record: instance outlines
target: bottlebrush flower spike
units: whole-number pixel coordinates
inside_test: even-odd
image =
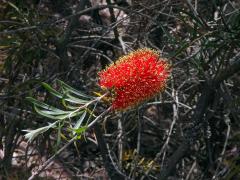
[[[152,97],[158,93],[165,88],[167,79],[168,79],[170,72],[170,67],[168,63],[164,60],[160,58],[159,54],[155,51],[147,48],[143,48],[135,51],[129,54],[122,57],[104,70],[99,72],[99,84],[102,89],[107,89],[111,90],[112,94],[112,109],[117,110],[123,110],[135,106],[144,101]]]

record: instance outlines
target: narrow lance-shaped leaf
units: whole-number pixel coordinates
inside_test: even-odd
[[[48,84],[43,82],[42,84],[44,88],[48,90],[50,93],[59,98],[64,98],[64,95],[60,93],[53,88]]]
[[[77,129],[80,128],[81,124],[82,126],[83,121],[86,116],[87,112],[85,110],[84,112],[78,120],[75,125],[73,129]],[[74,134],[76,133],[75,131]]]
[[[47,126],[42,127],[34,130],[22,130],[29,133],[25,134],[25,138],[27,138],[30,143],[33,139],[34,139],[39,135],[45,132],[51,128],[54,128],[55,127],[57,122],[53,122],[55,123],[52,123]]]
[[[60,114],[52,115],[48,113],[46,113],[40,109],[38,107],[34,106],[35,111],[39,114],[48,118],[56,120],[61,120],[77,116],[78,115],[82,114],[82,111],[78,112],[80,111],[69,111],[69,112],[64,114]]]
[[[58,81],[61,85],[61,87],[70,92],[81,97],[88,98],[88,99],[92,99],[92,97],[81,92],[73,88],[62,81],[61,80],[57,80],[57,83]]]
[[[72,96],[68,94],[68,91],[64,91],[63,94],[59,92],[53,88],[48,84],[43,82],[42,84],[44,87],[46,89],[52,94],[57,97],[65,101],[67,101],[71,103],[79,104],[86,103],[86,100],[83,100]]]
[[[36,106],[40,107],[44,109],[52,111],[61,113],[65,113],[65,111],[59,109],[54,107],[42,102],[35,99],[31,97],[27,97],[26,99]]]
[[[90,101],[88,100],[80,99],[67,93],[66,96],[69,97],[69,101],[70,100],[74,103],[84,104]]]

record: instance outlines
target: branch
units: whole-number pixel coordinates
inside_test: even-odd
[[[111,16],[110,19],[111,17],[111,23],[116,23],[116,18],[114,14],[114,9],[111,7],[109,7],[109,11]],[[117,29],[117,27],[116,25],[113,29],[114,34],[115,38],[115,40],[117,40],[118,42],[119,34],[119,33]],[[111,5],[111,0],[106,0],[108,5]]]
[[[60,149],[51,157],[41,165],[39,169],[31,175],[32,176],[28,178],[28,180],[32,180],[48,167],[51,162],[65,149],[70,145],[76,140],[76,136],[75,136]],[[100,119],[110,111],[110,108],[107,109],[107,110],[102,113],[97,117],[96,117],[94,121],[92,121],[89,125],[88,123],[87,129],[89,129],[96,124],[99,119]]]
[[[74,136],[71,140],[60,149],[50,158],[42,164],[38,170],[31,175],[32,176],[28,178],[28,180],[32,180],[37,176],[45,169],[46,169],[49,164],[51,163],[49,162],[52,162],[57,156],[58,155],[71,144],[74,142],[75,138]]]
[[[116,42],[117,41],[122,47],[122,51],[123,49],[124,54],[126,54],[126,48],[122,39],[122,36],[119,34],[117,25],[115,25],[114,27],[113,25],[113,30]],[[109,11],[111,16],[110,19],[111,17],[111,22],[112,24],[116,24],[117,22],[117,20],[115,16],[113,7],[111,7],[111,0],[106,0],[108,5],[109,5]]]
[[[188,153],[192,144],[196,141],[197,137],[198,129],[196,129],[197,125],[202,121],[203,116],[205,113],[210,102],[210,98],[214,96],[211,96],[214,91],[214,88],[211,88],[208,83],[206,83],[202,94],[198,101],[193,117],[194,123],[193,129],[189,129],[189,135],[188,139],[185,139],[179,147],[168,160],[167,164],[162,170],[159,177],[160,180],[165,180],[171,173],[175,168],[176,164]]]
[[[115,179],[119,180],[123,180],[127,177],[119,171],[117,167],[115,167],[111,159],[107,148],[106,143],[102,134],[101,129],[98,123],[95,123],[95,124],[94,128],[97,140],[100,150],[103,160],[106,171],[107,171],[110,178],[110,179],[114,180]]]
[[[82,15],[80,13],[79,15],[73,16],[71,18],[62,37],[61,37],[59,41],[57,41],[56,48],[56,53],[60,58],[61,59],[60,68],[63,68],[61,69],[66,70],[68,66],[69,62],[68,61],[68,57],[66,51],[66,47],[71,36],[73,31],[74,31],[77,26],[79,21],[79,17]],[[77,8],[77,12],[80,11],[80,12],[84,10],[86,3],[87,5],[88,0],[81,0]]]
[[[240,71],[240,59],[236,59],[234,63],[230,66],[227,68],[220,71],[219,72],[214,79],[210,81],[205,83],[204,88],[202,94],[199,99],[195,110],[192,118],[194,122],[194,126],[190,130],[193,135],[193,136],[189,137],[190,138],[185,139],[179,147],[168,160],[167,164],[162,170],[159,176],[159,180],[165,180],[172,172],[175,168],[177,163],[183,158],[187,155],[190,149],[191,145],[196,142],[197,138],[194,135],[196,135],[197,131],[198,131],[197,126],[203,122],[203,117],[211,101],[212,96],[216,88],[218,88],[221,83],[225,80],[226,80],[230,77],[236,73]]]
[[[240,53],[239,54],[237,57],[236,55],[234,59],[236,59],[232,65],[227,68],[222,70],[222,71],[219,72],[214,81],[215,85],[215,87],[218,87],[220,84],[222,82],[230,77],[236,73],[239,72],[240,68],[240,58],[238,59],[235,58],[239,57]],[[231,63],[231,60],[230,61]]]

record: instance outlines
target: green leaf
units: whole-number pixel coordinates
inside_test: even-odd
[[[84,104],[88,102],[87,100],[83,100],[70,95],[71,94],[68,94],[69,91],[72,92],[71,90],[67,91],[64,91],[64,94],[61,93],[52,88],[49,84],[43,82],[42,84],[44,87],[46,89],[52,94],[57,97],[63,99],[61,100],[67,101],[71,103],[80,104]]]
[[[80,111],[78,111],[74,112],[76,111],[69,111],[68,113],[62,114],[54,114],[56,115],[49,113],[44,113],[46,112],[42,110],[35,106],[34,107],[35,111],[39,114],[48,118],[56,120],[63,120],[69,118],[74,117],[83,113],[83,111],[78,112]]]
[[[79,106],[74,106],[67,104],[65,100],[63,99],[62,98],[62,103],[65,108],[68,109],[75,110],[79,108]]]
[[[73,111],[65,111],[61,112],[55,111],[41,110],[41,112],[49,115],[62,115],[71,113]]]
[[[67,111],[64,111],[49,105],[35,99],[31,97],[28,97],[25,99],[29,101],[36,106],[40,107],[44,109],[57,112],[65,114],[64,113]]]
[[[54,107],[39,101],[31,97],[27,97],[26,99],[32,103],[34,104],[34,108],[37,113],[43,116],[47,117],[51,119],[58,120],[62,120],[64,119],[73,117],[83,113],[83,111],[76,111],[77,108],[80,108],[78,107],[74,107],[76,108],[72,110],[74,111],[64,111],[60,109]]]
[[[89,99],[92,99],[92,97],[81,92],[73,88],[62,81],[58,79],[57,82],[60,84],[63,89],[76,95],[82,97]]]
[[[49,84],[42,82],[43,87],[49,91],[50,93],[59,98],[63,98],[64,96],[64,95],[60,93],[51,87]]]
[[[34,110],[39,114],[46,117],[52,119],[57,120],[59,119],[55,116],[42,112],[43,111],[38,108],[36,108],[38,107],[34,105]]]
[[[84,104],[90,101],[88,100],[86,100],[80,99],[69,94],[66,94],[66,96],[70,98],[66,99],[67,100],[70,102],[80,104]]]
[[[61,125],[61,122],[58,123],[58,127],[57,130],[58,128],[57,139],[57,145],[56,143],[57,150],[61,142],[61,131],[64,124],[64,121]]]
[[[84,111],[84,112],[78,120],[75,125],[73,129],[79,129],[82,124],[85,117],[86,117],[87,111]],[[75,134],[75,133],[74,132],[74,134]]]
[[[72,129],[79,135],[83,133],[87,130],[87,126],[83,126],[77,129]]]
[[[28,139],[29,143],[30,142],[34,139],[39,135],[45,132],[51,128],[54,128],[55,127],[57,122],[53,122],[55,123],[52,123],[47,126],[42,127],[34,130],[24,130],[22,131],[29,132],[23,136]]]

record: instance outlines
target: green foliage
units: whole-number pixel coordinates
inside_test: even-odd
[[[78,138],[80,138],[82,133],[84,133],[87,128],[87,126],[83,124],[87,115],[89,106],[93,103],[95,103],[94,98],[79,91],[75,89],[63,82],[58,79],[56,82],[59,88],[58,90],[54,89],[50,85],[46,83],[42,83],[42,85],[49,93],[58,98],[63,106],[67,110],[62,110],[53,106],[49,105],[31,97],[27,97],[26,99],[33,104],[34,110],[40,115],[46,117],[55,121],[47,126],[39,128],[35,130],[23,130],[29,132],[24,136],[31,141],[39,135],[45,132],[51,128],[57,128],[59,133],[59,137],[60,137],[63,126],[59,124],[70,124],[69,125],[73,135],[77,135]],[[78,119],[75,118],[77,122],[71,123],[71,119],[78,116]],[[65,122],[68,121],[68,123]],[[73,128],[72,126],[73,123]]]
[[[58,122],[53,122],[55,123],[50,123],[49,125],[33,130],[22,130],[28,133],[24,136],[28,139],[28,141],[32,142],[30,141],[32,141],[39,135],[45,132],[51,128],[55,128],[56,127],[56,123]]]

